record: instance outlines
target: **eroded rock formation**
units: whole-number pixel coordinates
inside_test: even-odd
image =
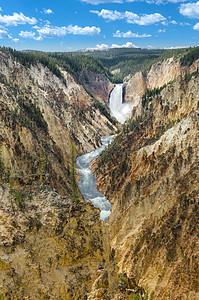
[[[152,67],[147,80],[139,73],[134,77],[126,90],[126,97],[139,107],[134,109],[131,119],[123,127],[113,143],[94,165],[99,182],[99,186],[112,202],[112,212],[109,225],[99,219],[99,210],[94,208],[92,204],[84,201],[78,191],[75,198],[72,191],[71,165],[74,161],[75,153],[81,154],[94,149],[100,144],[100,136],[112,133],[116,128],[105,108],[95,101],[71,75],[61,69],[64,81],[53,74],[41,64],[29,67],[25,67],[15,61],[8,54],[0,53],[0,181],[0,299],[99,299],[130,300],[134,297],[157,299],[178,299],[197,300],[199,295],[198,197],[198,133],[199,125],[198,116],[199,78],[197,73],[184,81],[184,75],[178,76],[179,67],[172,58],[169,63],[157,64]],[[107,100],[111,84],[95,74],[87,74],[92,78],[88,91],[101,100]],[[160,93],[144,102],[140,101],[146,88],[149,81],[151,89],[174,79]],[[197,70],[199,62],[195,62],[189,69],[191,73]],[[93,79],[97,81],[93,87]],[[102,84],[106,88],[101,91]],[[135,92],[138,87],[140,93]]]
[[[7,183],[0,187],[0,226],[1,230],[0,245],[0,294],[3,299],[83,299],[87,299],[87,293],[91,290],[92,282],[97,264],[102,263],[111,271],[111,267],[110,249],[108,227],[99,220],[99,211],[93,207],[91,203],[72,201],[66,196],[61,196],[48,186],[37,183],[29,187],[20,186],[17,182],[12,182],[12,189]],[[110,291],[114,284],[110,283]]]
[[[86,92],[81,85],[77,84],[71,75],[64,71],[62,71],[65,80],[65,84],[57,77],[41,64],[26,68],[12,59],[8,54],[0,53],[1,81],[0,85],[1,109],[1,126],[0,130],[1,140],[1,151],[3,155],[4,163],[10,171],[12,176],[19,176],[23,177],[35,174],[48,173],[51,186],[62,192],[68,192],[69,170],[72,143],[76,144],[76,154],[81,154],[94,149],[100,145],[100,137],[109,134],[114,130],[114,126],[111,122],[100,110],[100,106]]]
[[[152,66],[147,74],[143,74],[141,71],[137,73],[124,83],[125,91],[125,101],[130,102],[135,106],[140,107],[142,96],[146,91],[148,89],[160,88],[164,85],[177,79],[181,75],[183,78],[186,73],[192,73],[197,71],[199,64],[199,60],[197,60],[189,67],[181,67],[180,60],[173,57],[171,57],[153,65]]]
[[[108,103],[109,99],[109,95],[114,86],[109,80],[102,75],[101,74],[97,74],[93,72],[90,70],[83,69],[78,75],[79,80],[80,82],[85,88],[88,91],[94,96],[98,99],[107,103]]]
[[[110,249],[108,225],[99,220],[99,210],[94,208],[90,203],[86,203],[77,190],[74,198],[73,191],[74,185],[71,170],[76,156],[94,149],[100,145],[100,137],[111,133],[116,129],[107,110],[92,98],[81,85],[77,83],[69,73],[61,70],[64,80],[60,79],[41,64],[26,67],[13,60],[10,55],[0,52],[0,184],[0,299],[86,299],[91,289],[97,263],[103,264],[110,274],[114,273],[114,264]],[[114,285],[115,280],[109,283],[109,293]]]
[[[180,76],[172,83],[168,84],[159,95],[150,100],[147,107],[143,101],[142,114],[138,119],[135,109],[132,119],[125,124],[121,134],[117,136],[110,148],[102,154],[95,166],[99,187],[106,195],[113,205],[110,220],[111,246],[114,250],[116,259],[120,271],[124,270],[130,278],[135,278],[140,285],[151,295],[152,299],[199,299],[199,275],[198,212],[198,204],[199,196],[198,192],[199,156],[198,142],[199,138],[199,77],[196,73],[187,81]]]

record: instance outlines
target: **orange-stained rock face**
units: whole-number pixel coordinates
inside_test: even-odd
[[[65,80],[65,84],[57,77],[41,64],[26,68],[20,64],[13,61],[9,55],[0,52],[1,81],[0,85],[1,111],[0,119],[1,123],[0,131],[1,139],[1,146],[5,163],[11,172],[12,176],[29,176],[32,174],[44,172],[49,173],[49,178],[51,185],[63,193],[69,192],[69,174],[71,155],[71,144],[74,140],[76,147],[76,152],[78,155],[96,149],[100,144],[100,137],[104,135],[108,135],[112,133],[115,127],[100,111],[98,107],[94,106],[94,101],[87,93],[81,85],[76,83],[72,76],[65,71],[61,70]],[[34,104],[40,112],[41,121],[34,111]],[[41,127],[46,124],[47,130]],[[35,121],[31,120],[34,116]]]
[[[109,273],[113,274],[113,259],[111,255],[108,225],[100,221],[99,210],[84,201],[79,192],[79,199],[72,199],[71,169],[72,159],[72,144],[76,146],[76,156],[92,150],[100,145],[100,136],[112,134],[115,127],[111,122],[111,118],[107,119],[90,95],[66,72],[61,70],[65,80],[65,84],[41,64],[36,65],[29,68],[13,61],[9,55],[0,52],[0,177],[0,299],[84,299],[91,288],[97,264],[101,263],[106,267]],[[114,284],[114,280],[109,286],[111,291]]]
[[[147,83],[146,79],[143,75],[142,72],[138,72],[124,85],[125,87],[125,100],[126,102],[130,102],[135,106],[137,106],[139,103],[142,96],[145,92],[147,87]]]
[[[148,73],[144,76],[141,71],[137,73],[133,76],[126,82],[124,83],[125,89],[125,102],[131,102],[133,105],[138,107],[137,114],[141,114],[141,100],[143,95],[147,89],[153,90],[155,88],[159,88],[177,79],[181,75],[183,78],[186,72],[190,74],[198,70],[199,64],[199,60],[197,60],[189,67],[182,67],[179,59],[175,59],[173,57],[163,60],[162,62],[156,63],[152,65]]]
[[[99,210],[94,208],[90,203],[72,201],[68,197],[60,195],[48,187],[37,183],[30,188],[17,185],[13,185],[11,192],[8,185],[0,188],[0,227],[1,231],[0,244],[0,251],[1,255],[0,264],[0,293],[4,299],[39,299],[86,299],[86,295],[91,289],[96,267],[98,263],[103,263],[111,274],[113,262],[110,258],[110,246],[108,234],[108,227],[100,221],[99,214]],[[15,196],[21,190],[24,201],[20,208]],[[110,282],[109,289],[113,288],[115,282]]]
[[[107,103],[109,102],[109,97],[110,93],[114,86],[109,80],[102,75],[101,74],[97,74],[89,70],[84,69],[79,73],[78,78],[79,82],[84,86],[86,90],[90,92],[96,99],[103,101]]]
[[[194,75],[190,81],[186,82],[180,76],[175,82],[170,84],[149,102],[148,109],[144,107],[140,119],[133,118],[125,125],[122,133],[117,137],[108,151],[94,164],[100,188],[112,203],[112,212],[110,218],[111,247],[115,250],[116,259],[120,271],[126,271],[129,277],[136,278],[138,284],[153,295],[153,299],[178,299],[179,297],[196,300],[199,296],[199,249],[198,238],[199,230],[197,225],[199,213],[198,209],[199,157],[198,141],[199,137],[199,116],[198,111],[199,75]]]
[[[12,60],[9,56],[0,52],[0,179],[0,298],[6,299],[123,299],[128,300],[148,293],[151,299],[180,299],[195,300],[199,298],[199,266],[198,221],[199,217],[198,204],[198,158],[199,123],[198,116],[199,77],[196,73],[190,80],[184,81],[183,76],[177,78],[146,104],[141,102],[142,92],[146,91],[147,83],[140,73],[135,75],[134,79],[126,85],[126,96],[139,105],[133,111],[131,120],[124,125],[110,148],[93,164],[99,181],[98,185],[112,202],[112,212],[109,225],[99,220],[99,210],[87,203],[79,196],[79,200],[72,200],[70,176],[72,143],[75,143],[77,154],[92,150],[98,146],[100,136],[111,134],[116,127],[100,112],[100,108],[79,84],[66,72],[62,71],[66,84],[41,65],[26,68]],[[179,70],[174,60],[168,63],[152,66],[150,80],[158,85],[161,81],[157,74],[165,75],[166,81]],[[93,92],[101,100],[106,100],[111,86],[96,75],[90,74],[90,88],[94,87]],[[194,72],[199,67],[196,61],[190,69]],[[136,94],[136,87],[141,93]]]
[[[168,82],[172,81],[178,77],[182,72],[180,62],[179,60],[175,60],[172,56],[172,58],[167,59],[160,63],[157,63],[153,65],[147,75],[147,87],[151,89],[163,86],[163,85],[168,83]]]

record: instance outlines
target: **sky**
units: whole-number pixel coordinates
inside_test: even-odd
[[[18,50],[26,50],[28,49],[46,51],[73,51],[91,49],[105,49],[119,47],[160,48],[176,48],[194,46],[199,45],[199,1],[173,0],[63,0],[36,0],[32,1],[24,0],[0,0],[0,45],[14,48]]]

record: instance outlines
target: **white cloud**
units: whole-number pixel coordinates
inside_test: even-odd
[[[41,18],[39,18],[39,20],[41,23],[45,23],[45,25],[50,25],[52,23],[48,20],[45,20]],[[34,28],[34,27],[33,26],[33,28]]]
[[[166,32],[166,29],[159,29],[158,31],[159,33],[164,32]]]
[[[199,22],[197,23],[193,26],[193,29],[199,31]]]
[[[2,8],[0,6],[0,11],[2,11]]]
[[[116,33],[113,34],[113,37],[124,38],[142,38],[151,37],[151,35],[149,34],[143,34],[139,35],[138,33],[134,33],[130,31],[130,30],[124,33],[125,32],[120,32],[120,30],[117,30]]]
[[[158,4],[156,5],[171,3],[176,3],[185,2],[188,0],[136,0],[134,1],[145,2],[149,4]],[[133,0],[132,2],[134,2]]]
[[[12,41],[17,42],[19,42],[19,39],[17,38],[13,38]]]
[[[19,37],[20,36],[24,38],[34,38],[35,37],[35,33],[31,31],[31,32],[26,31],[22,31],[19,33]]]
[[[17,42],[20,40],[17,38],[12,38],[12,37],[7,31],[7,29],[0,29],[0,39],[5,38],[11,39],[12,41]]]
[[[13,42],[17,42],[20,40],[17,38],[12,38],[11,34],[10,36],[6,29],[0,29],[0,39],[5,38],[11,39]]]
[[[10,38],[12,37],[8,34],[7,30],[3,29],[0,29],[0,39],[3,38]]]
[[[164,21],[160,23],[163,24],[161,25],[168,26],[169,22],[168,24],[168,21]]]
[[[92,27],[87,26],[85,27],[80,27],[76,25],[75,26],[69,25],[68,27],[62,26],[64,27],[59,27],[55,26],[55,27],[47,25],[44,25],[46,26],[39,28],[41,27],[36,26],[34,27],[37,31],[41,37],[46,38],[50,38],[57,37],[59,38],[64,36],[68,34],[81,35],[88,35],[92,36],[99,35],[101,30],[99,27],[92,26]]]
[[[158,13],[153,13],[155,14],[145,15],[147,14],[139,16],[138,15],[135,17],[130,18],[126,21],[129,23],[141,25],[151,25],[161,21],[165,20],[166,18],[162,16],[162,15]]]
[[[48,9],[44,8],[43,11],[44,14],[53,14],[53,11],[50,9]]]
[[[67,28],[67,32],[68,34],[81,35],[86,35],[95,36],[100,34],[101,30],[99,27],[92,26],[92,27],[87,26],[85,27],[80,27],[76,25],[75,26],[69,25]]]
[[[170,21],[171,24],[177,25],[178,23],[174,20]]]
[[[35,34],[35,32],[22,31],[19,33],[19,37],[20,36],[23,38],[31,38],[35,40],[39,41],[43,39],[41,36],[36,37]]]
[[[103,44],[99,45],[99,44],[95,47],[98,49],[103,50],[108,48],[108,45],[107,44]]]
[[[0,13],[0,25],[3,26],[16,26],[22,24],[28,24],[26,23],[33,25],[37,23],[37,20],[33,17],[27,17],[22,13],[13,13],[13,15],[1,15]]]
[[[46,38],[58,37],[62,37],[66,35],[67,34],[66,27],[51,27],[47,25],[41,28],[39,27],[35,28],[41,37]]]
[[[167,2],[172,3],[176,3],[185,2],[188,0],[156,0],[152,3],[160,4],[169,3]]]
[[[87,48],[87,51],[101,50],[105,50],[109,48],[110,47],[106,44],[100,44],[102,45],[98,44],[97,44],[95,48]]]
[[[181,14],[190,18],[194,18],[198,19],[199,17],[199,1],[195,3],[193,3],[181,4],[180,6],[180,10],[179,10]]]
[[[168,2],[175,3],[186,2],[188,0],[167,0]],[[166,2],[166,1],[165,0],[165,2]]]
[[[165,47],[162,49],[180,49],[189,48],[190,46],[191,45],[187,46],[177,46]]]
[[[124,13],[119,12],[115,10],[116,11],[103,9],[102,8],[101,12],[100,12],[96,10],[91,10],[90,12],[98,15],[98,16],[110,21],[120,20],[125,18]]]
[[[102,50],[104,50],[112,48],[139,48],[139,47],[130,42],[126,42],[128,43],[122,45],[114,44],[110,45],[112,46],[108,46],[107,44],[103,44],[99,45],[101,44],[96,45],[96,47],[92,48],[87,48],[86,51]]]
[[[33,38],[38,41],[44,40],[43,39],[43,37],[42,36],[38,36],[38,37]]]
[[[182,26],[191,26],[191,24],[186,22],[180,22],[179,25]]]
[[[127,43],[122,45],[114,44],[111,45],[111,48],[140,48],[131,42],[127,42]]]
[[[165,20],[167,21],[163,21],[160,23],[164,26],[169,26],[169,24],[183,26],[191,26],[191,24],[186,22],[178,22],[175,20],[170,20],[172,21]]]
[[[147,15],[147,14],[140,15],[140,16],[134,13],[129,11],[123,12],[116,11],[103,9],[101,11],[93,10],[89,11],[92,13],[96,14],[100,17],[105,18],[103,19],[111,21],[120,20],[126,20],[127,23],[142,25],[151,25],[158,22],[166,20],[166,18],[160,14],[158,13],[151,14]]]

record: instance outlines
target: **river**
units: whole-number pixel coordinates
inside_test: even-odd
[[[100,217],[104,221],[108,222],[108,218],[111,212],[111,204],[106,198],[96,187],[97,181],[89,167],[91,161],[98,157],[101,152],[111,143],[114,136],[110,136],[104,137],[101,140],[103,145],[99,148],[91,152],[78,157],[76,161],[76,164],[79,171],[79,176],[80,178],[78,184],[80,190],[85,200],[90,200],[93,204],[93,205],[101,210]],[[114,88],[110,95],[109,106],[111,113],[120,123],[124,123],[130,114],[132,110],[132,106],[126,103],[123,103],[122,96],[122,84],[117,84]]]
[[[93,205],[101,210],[100,217],[103,220],[108,221],[108,216],[110,215],[111,211],[111,204],[106,198],[96,187],[97,181],[89,167],[90,162],[96,158],[108,145],[112,141],[113,137],[114,136],[107,136],[109,137],[104,137],[101,139],[102,143],[101,147],[91,152],[78,157],[76,161],[76,164],[79,171],[79,174],[80,178],[78,184],[80,190],[85,200],[90,200],[93,204]]]

